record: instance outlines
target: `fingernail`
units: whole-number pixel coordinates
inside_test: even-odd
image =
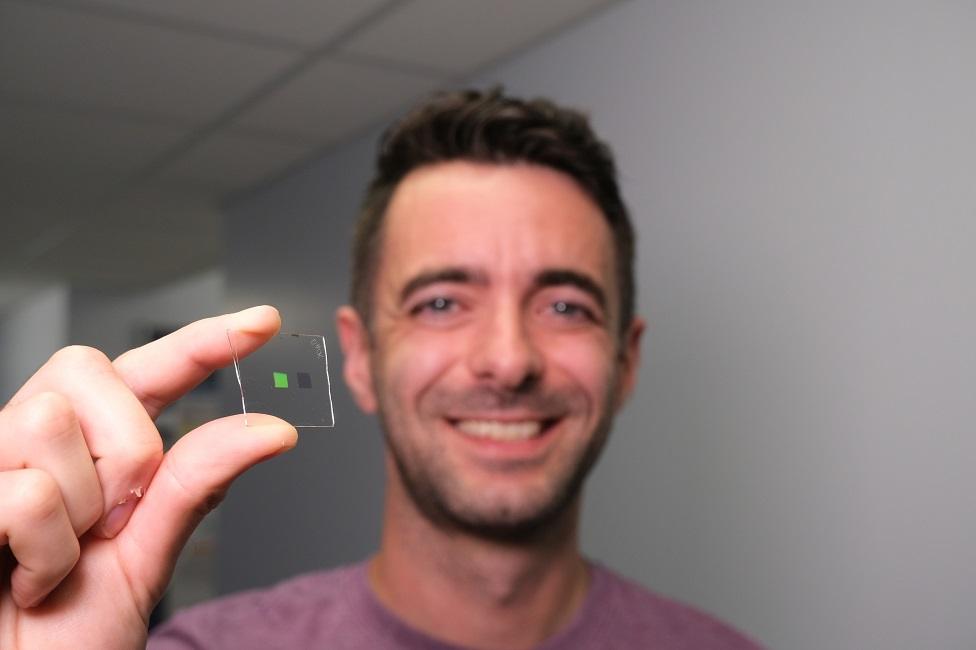
[[[278,437],[280,441],[280,448],[277,453],[282,453],[295,447],[298,441],[298,433],[296,428],[287,423],[283,427],[281,422],[269,423],[263,423],[262,419],[258,419],[257,422],[248,425],[248,429],[251,434],[264,435]],[[254,416],[265,417],[260,414],[253,414]]]
[[[105,518],[99,531],[102,537],[109,539],[113,538],[120,532],[127,522],[138,499],[131,499],[117,505],[111,510]]]
[[[269,307],[265,305],[260,305],[246,308],[235,313],[234,312],[234,316],[241,316],[246,317],[254,313],[265,310]]]
[[[267,305],[263,305],[245,309],[235,313],[233,316],[234,320],[234,329],[243,332],[248,332],[252,331],[251,326],[253,325],[252,320],[258,318],[260,322],[266,322],[268,310],[272,311],[275,316],[280,320],[280,316],[277,310],[273,307]],[[266,328],[260,326],[256,331],[264,332]]]

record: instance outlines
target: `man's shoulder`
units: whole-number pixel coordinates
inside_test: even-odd
[[[368,592],[365,563],[330,570],[304,574],[267,588],[247,591],[221,598],[181,611],[153,632],[148,646],[149,650],[178,650],[224,648],[243,650],[273,647],[309,647],[325,642],[336,648],[399,647],[435,647],[432,640],[425,640],[396,622],[377,605]],[[733,628],[698,609],[650,591],[643,586],[601,566],[593,564],[591,589],[574,623],[541,646],[540,650],[656,647],[665,650],[760,650],[760,646]]]
[[[357,595],[365,589],[365,564],[356,564],[334,569],[303,574],[266,588],[248,590],[212,600],[178,612],[169,620],[154,630],[148,647],[152,650],[162,650],[171,648],[234,647],[241,648],[260,647],[265,638],[278,643],[284,638],[300,642],[309,630],[321,631],[346,625],[350,619],[351,609],[357,606]]]
[[[265,615],[278,615],[290,619],[302,611],[318,611],[323,607],[343,602],[342,596],[348,594],[353,586],[358,584],[363,574],[363,565],[351,565],[328,570],[305,573],[283,581],[269,587],[247,590],[212,600],[180,613],[211,617],[232,617],[247,616],[250,612],[258,611]]]
[[[659,647],[671,650],[760,650],[761,646],[728,624],[694,607],[652,591],[634,581],[594,563],[591,567],[592,582],[591,593],[584,605],[577,623],[567,631],[566,639],[574,642],[566,647],[583,642],[579,647]]]

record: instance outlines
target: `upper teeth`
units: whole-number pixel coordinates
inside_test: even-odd
[[[467,434],[478,437],[483,437],[501,440],[516,440],[529,438],[539,434],[542,428],[541,422],[537,421],[507,422],[488,420],[463,420],[458,422],[457,428]]]

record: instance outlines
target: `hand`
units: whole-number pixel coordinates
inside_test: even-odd
[[[123,354],[113,362],[91,348],[71,347],[57,352],[18,392],[0,414],[0,647],[4,650],[73,648],[144,648],[149,614],[168,583],[178,554],[195,526],[220,500],[233,479],[254,464],[293,447],[297,441],[296,429],[278,418],[251,414],[246,429],[241,415],[212,421],[183,436],[166,455],[153,421],[160,411],[232,359],[225,332],[234,329],[239,354],[249,354],[273,336],[281,325],[277,312],[271,307],[256,307],[239,313],[197,321],[164,338]]]

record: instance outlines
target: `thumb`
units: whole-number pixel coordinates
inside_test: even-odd
[[[179,554],[189,536],[205,515],[221,501],[232,481],[251,466],[294,447],[297,442],[297,430],[285,421],[268,415],[248,414],[249,425],[245,427],[242,416],[233,416],[209,422],[183,436],[165,456],[129,521],[117,538],[119,557],[135,590],[145,590],[134,595],[143,599],[148,611],[163,593]]]

